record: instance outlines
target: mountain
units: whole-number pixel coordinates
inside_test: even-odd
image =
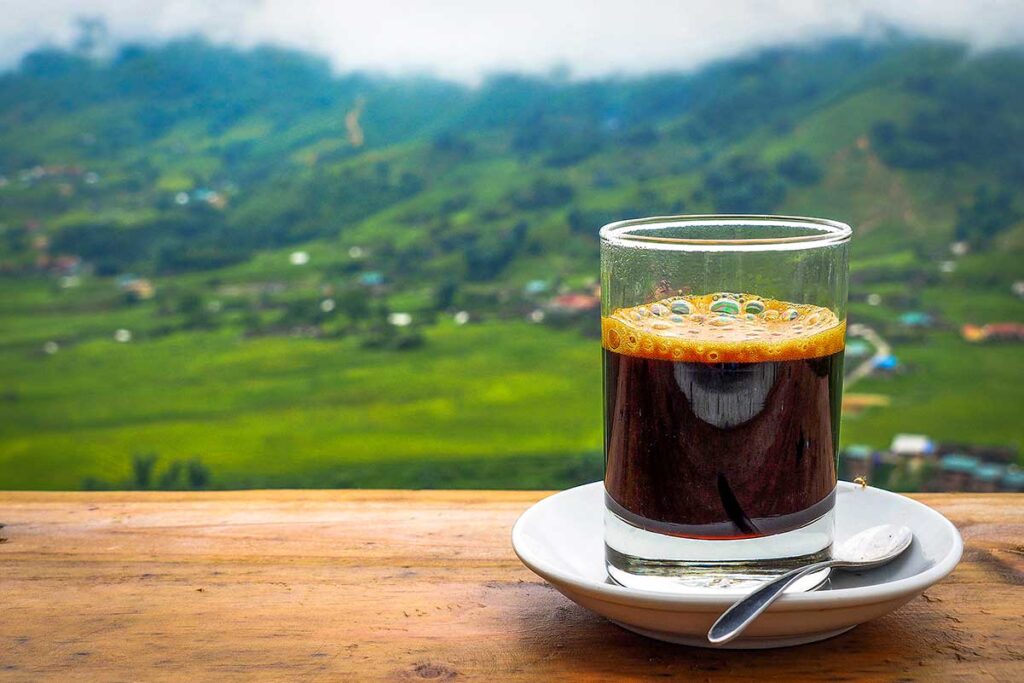
[[[15,473],[11,486],[156,484],[146,453],[158,452],[167,486],[183,485],[192,458],[210,470],[215,485],[558,485],[599,471],[599,380],[593,317],[553,316],[533,324],[557,291],[586,291],[597,273],[597,227],[615,218],[672,213],[780,213],[834,217],[855,226],[850,315],[893,340],[903,374],[870,378],[856,388],[893,401],[845,421],[844,440],[883,446],[895,432],[923,431],[942,439],[1019,446],[1024,438],[1013,408],[1022,402],[1020,346],[970,346],[956,334],[961,324],[1024,320],[1024,304],[1011,288],[1021,278],[1024,246],[1024,53],[1013,51],[972,54],[956,44],[896,39],[768,50],[687,73],[592,80],[495,75],[476,88],[430,79],[335,73],[312,56],[265,47],[243,52],[195,41],[125,47],[103,60],[53,49],[34,53],[0,79],[0,384],[14,420],[0,426],[0,464]],[[900,322],[907,312],[925,312],[935,321],[927,330]],[[131,343],[113,342],[114,329],[130,332]],[[467,312],[469,325],[451,322],[455,311]]]

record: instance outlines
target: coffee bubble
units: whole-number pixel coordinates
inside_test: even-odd
[[[715,301],[710,307],[711,312],[724,314],[735,315],[740,312],[740,305],[736,300],[724,297]]]
[[[679,299],[672,302],[670,307],[672,312],[678,315],[688,315],[692,312],[692,308],[688,302],[682,299]]]
[[[748,314],[758,315],[765,311],[765,306],[763,302],[759,300],[754,300],[748,301],[744,304],[744,312]]]

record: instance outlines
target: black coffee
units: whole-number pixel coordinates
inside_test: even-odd
[[[645,530],[693,538],[732,539],[770,535],[797,529],[821,517],[833,507],[842,377],[844,325],[827,309],[765,300],[748,295],[718,294],[701,297],[683,297],[618,311],[604,319],[605,483],[608,507],[626,521]]]

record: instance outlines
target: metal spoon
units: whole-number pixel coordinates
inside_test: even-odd
[[[872,568],[885,564],[898,556],[910,546],[914,534],[907,526],[879,525],[860,532],[841,543],[835,548],[831,559],[792,570],[765,584],[734,604],[720,616],[708,632],[708,639],[711,643],[720,644],[728,642],[737,637],[793,583],[803,576],[829,567],[847,570],[858,570]]]

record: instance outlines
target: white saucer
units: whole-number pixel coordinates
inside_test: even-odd
[[[896,609],[951,573],[961,557],[963,542],[954,525],[933,509],[903,496],[874,488],[840,482],[837,495],[836,542],[844,539],[865,528],[884,523],[906,524],[914,531],[914,543],[902,556],[881,568],[861,573],[837,572],[817,591],[784,595],[746,631],[744,636],[723,646],[729,648],[767,648],[797,645],[829,638]],[[626,588],[609,581],[604,564],[603,523],[604,515],[603,484],[598,482],[560,492],[535,504],[520,517],[512,531],[513,548],[523,563],[571,600],[632,631],[660,640],[710,648],[705,635],[716,618],[736,599],[730,596],[662,593]]]

